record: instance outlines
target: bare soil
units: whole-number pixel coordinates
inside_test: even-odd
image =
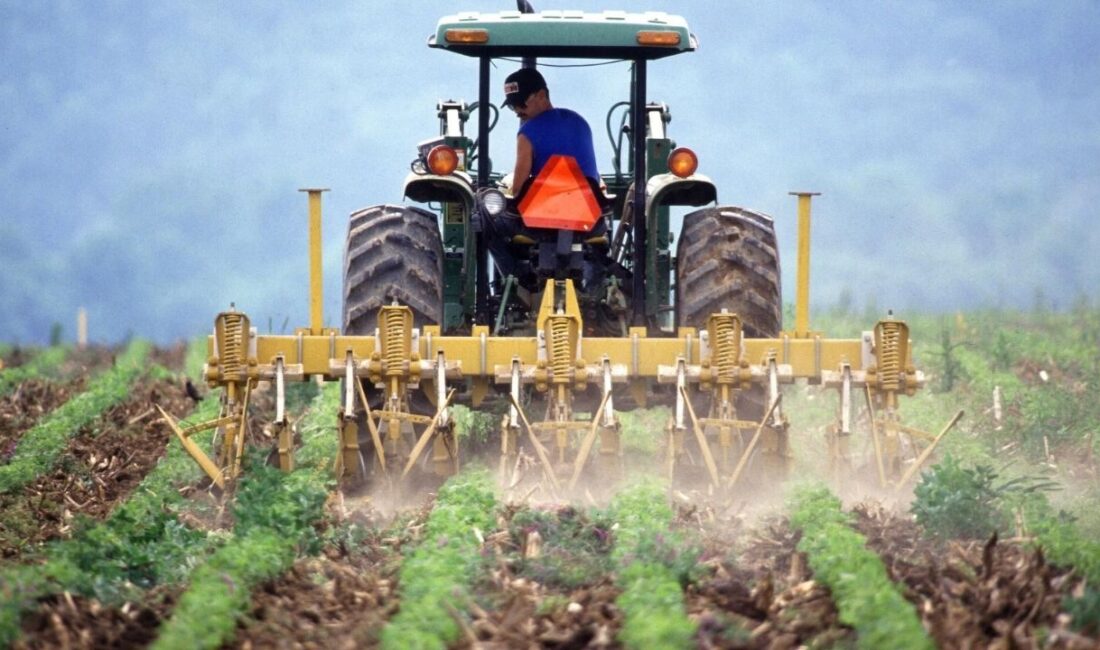
[[[78,515],[100,520],[127,497],[163,455],[171,433],[154,408],[158,404],[176,416],[183,416],[195,406],[179,382],[162,380],[138,387],[131,398],[109,410],[92,426],[81,429],[72,439],[53,471],[40,477],[21,491],[0,496],[0,509],[5,515],[0,521],[0,557],[9,559],[21,556],[46,542],[69,534]]]
[[[1063,600],[1081,586],[1083,580],[1071,571],[1048,564],[1041,551],[1022,544],[1021,540],[1001,541],[995,536],[985,541],[952,541],[941,543],[922,537],[919,527],[909,518],[871,504],[860,504],[855,508],[856,526],[868,539],[868,547],[880,555],[892,580],[906,587],[905,596],[914,604],[930,634],[940,648],[1100,648],[1100,640],[1081,637],[1068,628],[1068,619],[1063,613]]]
[[[52,650],[56,649],[91,650],[103,648],[122,649],[147,647],[155,640],[158,628],[169,617],[179,595],[178,589],[157,589],[151,591],[139,602],[128,602],[120,607],[105,607],[96,600],[64,593],[44,599],[37,609],[23,619],[23,636],[12,645],[13,650]]]
[[[84,389],[86,383],[84,377],[65,383],[59,383],[41,379],[33,379],[23,382],[11,393],[0,399],[0,464],[7,463],[14,454],[19,441],[25,432],[31,428],[44,416]]]
[[[855,632],[839,623],[835,604],[828,590],[813,580],[804,555],[796,550],[800,534],[791,529],[785,518],[769,518],[761,521],[751,530],[742,532],[734,522],[709,526],[703,559],[709,570],[708,576],[687,588],[685,596],[689,614],[699,622],[699,644],[705,648],[763,648],[828,647],[853,641]]]

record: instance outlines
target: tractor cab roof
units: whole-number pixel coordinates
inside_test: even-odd
[[[435,33],[429,39],[429,46],[475,57],[543,57],[652,60],[695,50],[698,44],[683,17],[659,12],[632,13],[621,11],[590,13],[579,11],[544,11],[536,13],[522,13],[518,11],[505,11],[496,13],[467,12],[441,18]]]

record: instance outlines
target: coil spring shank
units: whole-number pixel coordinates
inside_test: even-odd
[[[554,383],[568,382],[571,369],[573,365],[573,354],[570,327],[572,319],[567,316],[557,315],[548,318],[548,335],[547,350],[548,362],[552,375]]]
[[[381,348],[382,356],[387,375],[403,374],[405,365],[410,353],[411,343],[412,313],[407,307],[390,307],[382,307],[379,320],[380,324]]]
[[[708,333],[710,338],[711,356],[711,363],[721,383],[732,381],[736,378],[741,354],[740,350],[742,331],[740,318],[735,314],[712,314],[708,323]]]
[[[242,313],[227,312],[219,315],[216,322],[217,339],[219,346],[219,361],[223,378],[228,381],[242,381],[246,374],[249,321]]]
[[[899,321],[881,321],[876,328],[877,368],[881,389],[888,392],[899,391],[902,387],[902,381],[908,334],[906,325]]]

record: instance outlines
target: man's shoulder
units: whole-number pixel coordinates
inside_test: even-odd
[[[557,111],[559,118],[565,120],[587,122],[584,117],[577,112],[567,108],[555,108],[554,111]]]

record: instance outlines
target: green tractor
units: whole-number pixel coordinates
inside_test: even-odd
[[[396,301],[413,309],[416,326],[440,325],[444,334],[469,333],[472,324],[489,325],[492,335],[532,334],[546,280],[573,279],[588,335],[625,336],[632,325],[672,335],[680,326],[702,328],[708,315],[726,309],[740,315],[747,336],[774,337],[782,330],[778,249],[771,217],[742,208],[713,206],[718,190],[709,178],[695,172],[695,153],[678,147],[666,131],[672,116],[667,105],[647,99],[647,62],[696,50],[696,41],[682,17],[663,14],[552,12],[532,13],[514,12],[452,15],[441,20],[428,46],[474,58],[479,68],[477,102],[449,101],[438,103],[439,136],[420,142],[403,194],[426,208],[397,205],[372,206],[351,214],[345,255],[343,329],[346,334],[373,334],[380,306]],[[605,125],[615,154],[602,175],[604,215],[602,233],[535,227],[505,234],[488,226],[500,213],[513,207],[501,191],[504,174],[494,168],[490,151],[491,135],[501,137],[496,151],[515,152],[515,133],[497,131],[499,91],[491,76],[494,60],[533,61],[556,58],[630,61],[630,98],[610,106]],[[669,227],[672,206],[703,207],[686,215],[676,241]]]
[[[555,369],[552,351],[514,360],[536,368],[524,375],[525,401],[542,394],[548,421],[535,425],[543,439],[556,439],[557,463],[567,472],[572,458],[589,423],[574,419],[574,411],[610,413],[610,378],[582,383],[562,380],[579,354],[579,338],[587,336],[585,352],[600,354],[594,341],[637,336],[675,337],[686,327],[706,332],[712,314],[736,314],[737,337],[775,338],[780,334],[782,317],[778,247],[771,217],[748,209],[715,205],[718,190],[709,178],[698,173],[695,152],[677,146],[666,131],[672,117],[668,106],[647,97],[647,66],[650,61],[694,51],[698,43],[682,17],[660,13],[534,11],[522,0],[518,11],[461,14],[441,18],[428,46],[473,58],[478,64],[477,101],[441,101],[436,107],[440,134],[420,142],[404,187],[404,196],[427,207],[392,204],[368,207],[351,214],[344,257],[343,334],[384,336],[379,310],[390,304],[409,308],[417,332],[434,325],[443,336],[468,336],[480,325],[493,337],[539,337],[552,346],[553,334],[544,328],[549,312],[564,313],[575,300],[579,332],[559,337],[562,362]],[[610,106],[605,121],[613,155],[600,179],[598,228],[547,228],[505,195],[506,175],[493,165],[490,145],[499,116],[499,83],[493,83],[494,60],[531,67],[546,59],[620,61],[629,63],[629,97]],[[736,390],[730,381],[720,400],[700,391],[691,398],[696,411],[716,422],[754,424],[764,416],[765,395],[761,385]],[[435,410],[446,396],[412,390],[392,410],[406,414],[404,443],[391,445],[391,456],[407,458],[417,437],[412,423]],[[679,431],[686,430],[686,416],[678,386],[632,381],[631,392],[614,402],[618,408],[676,403]],[[503,427],[502,470],[517,454],[518,404],[514,403]],[[622,459],[613,415],[601,424],[602,456],[612,467]],[[364,470],[379,466],[366,431],[374,426],[363,413],[357,425]],[[396,399],[392,390],[364,381],[363,401],[383,410]],[[761,446],[779,463],[785,460],[784,422],[776,415],[770,442]],[[729,426],[722,428],[726,458],[743,450],[746,441]],[[699,209],[686,214],[677,240],[670,229],[670,211],[675,205]],[[515,152],[515,133],[497,131],[498,151]],[[437,460],[457,457],[455,441],[434,453]],[[486,391],[462,391],[457,398],[478,404]],[[634,357],[659,357],[646,343],[633,351]],[[712,336],[733,337],[733,320]],[[702,438],[686,441],[698,460]],[[501,219],[510,219],[519,228],[496,228]],[[494,382],[508,386],[507,376]]]
[[[500,479],[513,487],[535,467],[552,494],[560,494],[564,477],[574,489],[582,476],[613,477],[624,467],[618,412],[651,405],[671,407],[663,437],[667,475],[731,495],[742,479],[780,477],[790,457],[781,386],[799,379],[838,391],[837,421],[827,435],[828,466],[850,475],[856,425],[867,422],[879,485],[900,488],[914,476],[952,424],[935,436],[901,424],[898,399],[921,388],[925,378],[913,363],[908,325],[889,316],[855,339],[829,339],[809,326],[810,191],[798,193],[798,261],[794,327],[783,331],[777,241],[770,217],[744,208],[717,206],[717,188],[697,169],[697,156],[668,137],[669,107],[647,97],[648,62],[696,50],[697,43],[683,18],[662,13],[534,11],[522,0],[518,11],[458,14],[441,19],[428,44],[478,61],[478,100],[438,103],[439,134],[418,143],[403,195],[425,208],[394,204],[367,208],[351,214],[344,256],[343,331],[322,327],[319,189],[310,190],[311,324],[290,335],[257,335],[245,313],[232,309],[217,315],[204,374],[207,384],[226,389],[219,418],[185,428],[168,418],[179,440],[216,484],[229,486],[241,472],[250,392],[263,381],[274,388],[278,464],[286,471],[294,469],[294,437],[285,412],[286,382],[320,379],[343,382],[336,475],[348,484],[387,485],[458,470],[461,454],[451,404],[499,405]],[[605,123],[613,154],[598,180],[580,172],[580,160],[552,156],[531,183],[509,198],[506,175],[492,166],[490,139],[500,114],[492,101],[494,60],[530,67],[549,59],[624,62],[629,71],[629,97],[608,107]],[[222,432],[216,458],[209,458],[189,437],[212,427]],[[686,211],[673,252],[670,212],[674,207]],[[514,135],[497,132],[509,153],[518,149]],[[868,402],[864,420],[855,407],[860,395]]]

